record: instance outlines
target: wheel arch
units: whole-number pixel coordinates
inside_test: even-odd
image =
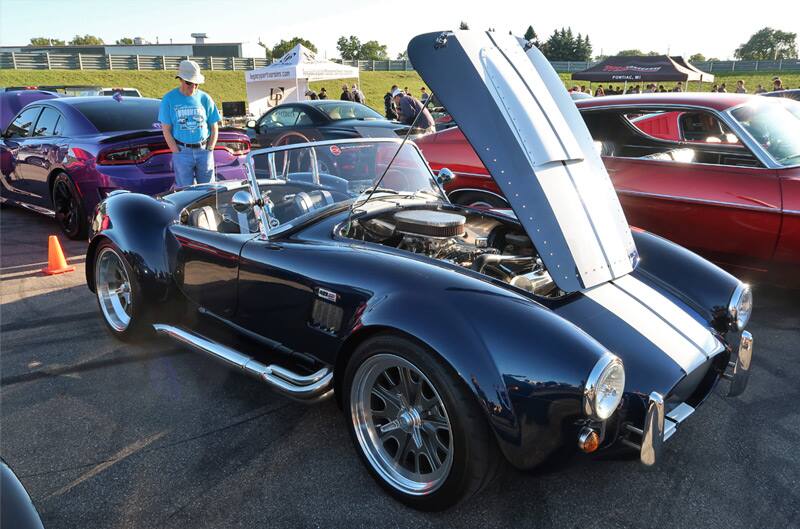
[[[500,203],[506,205],[503,207],[510,207],[505,197],[497,193],[485,189],[473,188],[461,188],[452,190],[447,194],[450,201],[456,204],[462,204],[459,200],[460,197],[473,194],[485,197],[490,200],[497,201]]]
[[[429,296],[405,292],[383,298],[365,309],[340,348],[335,361],[334,374],[337,400],[342,407],[346,401],[341,392],[343,373],[353,353],[365,340],[382,333],[396,334],[409,339],[434,352],[458,382],[465,384],[484,414],[504,455],[515,467],[528,468],[536,465],[564,444],[564,425],[574,423],[573,418],[580,414],[583,385],[594,364],[605,351],[596,341],[544,307],[529,305],[530,311],[520,307],[519,299],[509,303],[495,296],[469,303],[443,299],[432,302]],[[534,346],[531,340],[551,332],[552,338]],[[565,360],[564,346],[575,352],[575,356]],[[503,328],[503,319],[511,319],[513,328]],[[480,301],[489,307],[482,312],[476,310]],[[427,303],[425,310],[408,310],[411,306],[422,307]],[[437,314],[435,321],[430,319],[429,314]],[[490,319],[483,316],[488,313],[495,314]],[[518,325],[522,319],[527,325]]]

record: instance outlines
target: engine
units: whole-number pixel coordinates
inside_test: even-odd
[[[526,234],[508,229],[507,225],[495,219],[478,215],[466,216],[458,213],[435,210],[416,209],[399,211],[393,214],[360,221],[351,229],[349,236],[382,244],[394,246],[399,249],[450,262],[502,280],[516,287],[541,296],[554,296],[560,294]]]

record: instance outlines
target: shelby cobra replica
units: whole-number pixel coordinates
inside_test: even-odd
[[[490,481],[503,457],[518,468],[533,468],[567,445],[588,453],[630,446],[648,466],[659,460],[663,444],[726,377],[729,395],[740,394],[747,382],[753,338],[744,329],[751,313],[751,289],[724,271],[679,246],[640,230],[632,233],[585,125],[552,68],[536,48],[501,33],[464,32],[418,35],[408,48],[415,66],[454,116],[508,198],[511,211],[478,210],[450,204],[415,145],[396,139],[360,139],[289,145],[250,152],[248,182],[197,185],[159,198],[119,191],[98,206],[87,256],[87,278],[109,331],[123,340],[152,329],[256,377],[282,394],[310,402],[334,396],[344,411],[355,446],[370,472],[395,497],[417,509],[443,509],[475,493]],[[257,174],[251,159],[263,155],[265,172]]]

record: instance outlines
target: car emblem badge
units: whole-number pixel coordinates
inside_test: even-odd
[[[341,149],[337,145],[334,145],[330,146],[330,152],[335,156],[339,156],[341,153]]]
[[[329,290],[321,288],[316,288],[317,296],[327,301],[334,303],[338,302],[338,294]]]

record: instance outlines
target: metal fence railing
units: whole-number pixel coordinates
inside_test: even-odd
[[[197,61],[204,70],[250,70],[268,65],[272,62],[268,59],[254,58],[122,55],[61,54],[46,52],[0,52],[0,69],[31,69],[35,70],[50,69],[83,70],[176,70],[180,61],[188,58]],[[726,73],[736,72],[751,73],[762,71],[800,71],[800,59],[784,59],[772,61],[718,61],[692,63],[698,68],[707,72]],[[413,67],[409,60],[334,60],[350,66],[356,66],[363,71],[412,71]],[[581,61],[551,61],[557,72],[577,72],[596,63]]]

